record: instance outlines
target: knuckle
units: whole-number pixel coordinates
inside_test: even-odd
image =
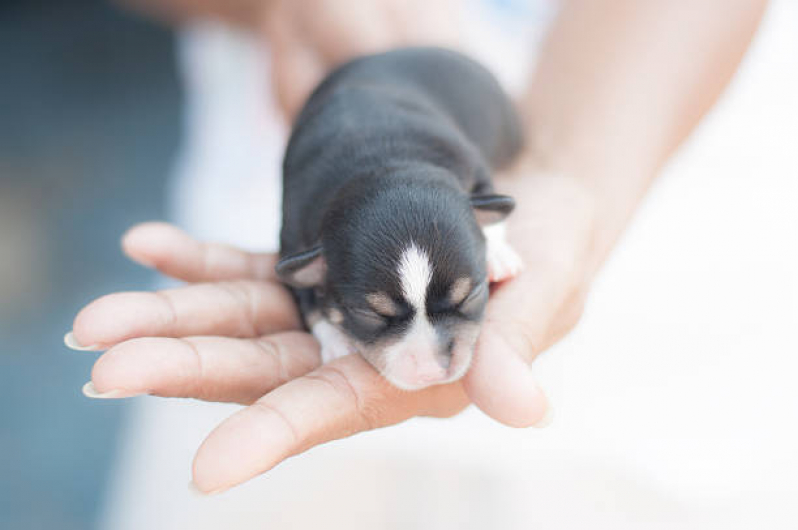
[[[289,358],[288,353],[281,343],[269,337],[260,337],[254,341],[255,346],[263,353],[273,359],[277,369],[279,384],[283,384],[292,379],[290,372],[288,368]]]
[[[162,324],[165,330],[173,330],[176,326],[179,319],[178,317],[178,313],[171,294],[169,291],[155,291],[153,294],[161,303],[164,310],[163,315],[165,316]]]
[[[370,430],[379,426],[379,410],[374,407],[374,397],[369,392],[368,397],[360,392],[347,374],[335,366],[325,365],[318,371],[308,377],[321,381],[331,386],[336,391],[338,395],[347,396],[346,400],[351,408],[353,416],[356,420],[356,424],[352,429],[359,430]]]
[[[240,281],[227,281],[215,283],[216,287],[222,291],[230,299],[234,306],[241,310],[243,314],[240,320],[242,328],[238,333],[242,336],[251,336],[260,334],[261,330],[259,326],[259,317],[260,295],[258,290],[250,282]]]
[[[291,437],[291,445],[295,447],[302,448],[304,444],[305,436],[303,436],[297,427],[283,411],[277,406],[271,404],[264,400],[258,400],[250,406],[254,410],[264,414],[278,417],[285,426]]]
[[[205,364],[202,353],[195,342],[191,339],[187,338],[179,338],[179,343],[183,344],[192,357],[194,367],[190,378],[192,382],[188,386],[191,390],[189,394],[203,400],[206,396],[206,371]]]

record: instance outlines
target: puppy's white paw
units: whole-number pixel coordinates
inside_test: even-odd
[[[319,342],[321,346],[321,355],[322,363],[325,364],[335,359],[340,358],[355,352],[355,349],[345,334],[325,319],[321,319],[312,326],[312,333]]]
[[[521,259],[515,251],[506,243],[502,246],[498,246],[488,253],[488,278],[491,283],[501,282],[513,278],[522,270],[523,266]]]
[[[520,257],[513,249],[506,240],[506,228],[503,222],[483,227],[483,232],[486,238],[486,253],[488,272],[488,278],[491,283],[500,282],[514,277],[523,269],[523,263]]]

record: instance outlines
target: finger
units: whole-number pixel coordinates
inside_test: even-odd
[[[146,394],[168,397],[186,397],[210,401],[249,404],[275,388],[316,368],[320,361],[318,344],[311,335],[301,332],[287,332],[251,339],[236,339],[223,337],[157,338],[143,338],[127,341],[111,349],[98,359],[92,370],[93,389],[102,396],[123,397]]]
[[[382,8],[389,11],[387,22],[394,37],[392,45],[436,46],[454,49],[462,49],[463,40],[462,25],[457,23],[452,23],[452,13],[456,13],[459,8],[457,0],[445,0],[432,3],[424,1],[409,2],[405,1],[386,5]]]
[[[530,263],[513,281],[499,286],[491,295],[471,368],[464,379],[464,386],[469,397],[483,412],[500,422],[514,427],[543,426],[549,420],[547,399],[536,381],[529,366],[539,353],[559,339],[552,332],[565,333],[564,325],[559,324],[558,316],[566,317],[573,312],[563,310],[563,300],[572,300],[562,292],[571,283],[564,278],[557,279],[561,271],[554,272],[552,264],[541,261]]]
[[[111,294],[95,300],[79,312],[73,324],[73,336],[79,344],[100,350],[132,338],[152,336],[161,337],[182,337],[196,335],[219,335],[237,337],[255,337],[275,332],[296,329],[301,325],[294,301],[288,291],[280,285],[266,282],[238,281],[193,285],[155,292],[131,292]]]
[[[392,387],[359,356],[351,355],[337,360],[280,387],[231,417],[215,429],[202,444],[194,460],[193,471],[194,482],[200,491],[211,493],[230,488],[270,469],[283,460],[319,444],[363,431],[397,423],[418,414],[445,416],[454,414],[467,405],[467,399],[460,384],[432,387],[416,392],[405,392]]]
[[[271,70],[274,90],[280,107],[291,122],[295,119],[306,99],[325,73],[326,68],[318,54],[303,38],[296,35],[296,29],[291,25],[286,25],[283,21],[275,20],[269,20],[268,25],[269,45],[271,49]]]
[[[574,329],[581,318],[584,310],[586,294],[584,289],[576,289],[564,302],[552,320],[548,331],[545,335],[545,342],[542,344],[541,351],[544,351],[558,342]]]
[[[524,260],[524,270],[515,278],[492,291],[472,366],[464,380],[464,386],[471,400],[488,415],[508,425],[519,426],[539,425],[546,422],[546,401],[528,366],[540,352],[565,334],[578,319],[586,284],[585,257],[591,241],[592,209],[590,198],[578,184],[565,179],[543,176],[503,181],[504,190],[523,198],[510,222],[511,242]]]
[[[150,222],[134,226],[122,237],[122,246],[125,253],[133,260],[148,267],[152,267],[171,277],[189,282],[203,282],[240,279],[277,280],[274,270],[277,259],[276,255],[269,253],[249,253],[224,244],[198,242],[180,229],[170,224],[158,222]]]
[[[507,425],[515,427],[525,427],[542,424],[546,418],[548,404],[544,394],[536,382],[529,366],[525,361],[526,349],[534,349],[532,345],[523,344],[523,330],[515,329],[493,325],[484,325],[471,366],[463,381],[464,388],[471,401],[489,416]]]
[[[362,3],[362,8],[345,13],[344,29],[341,24],[318,23],[314,25],[311,37],[318,52],[330,68],[355,57],[387,50],[402,43],[401,35],[391,27],[392,16],[387,11],[383,5],[376,5],[372,3]],[[334,9],[340,13],[340,9]]]

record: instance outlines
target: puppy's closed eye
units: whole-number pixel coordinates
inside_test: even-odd
[[[460,278],[453,283],[445,297],[432,301],[429,306],[429,310],[434,314],[447,314],[458,313],[461,315],[472,318],[478,315],[483,307],[488,295],[488,282],[484,281],[471,288],[473,282],[467,278]]]
[[[365,309],[350,309],[348,312],[354,321],[359,325],[365,328],[375,331],[383,327],[387,324],[386,319],[373,311]]]
[[[467,277],[463,277],[456,279],[450,288],[449,293],[449,300],[452,305],[457,306],[464,300],[471,290],[472,284],[471,279]]]
[[[472,289],[470,293],[458,304],[457,308],[460,313],[468,315],[479,311],[486,300],[489,290],[487,281],[483,281]]]
[[[374,311],[376,313],[385,317],[393,317],[398,315],[398,308],[395,302],[385,292],[375,292],[367,295],[366,299],[368,303]]]

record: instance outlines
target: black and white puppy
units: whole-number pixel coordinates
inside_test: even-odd
[[[479,64],[453,51],[431,48],[408,48],[356,59],[335,70],[314,91],[296,121],[284,160],[283,222],[278,276],[293,289],[306,323],[320,342],[324,362],[357,351],[394,385],[407,391],[462,378],[469,366],[489,293],[489,281],[500,281],[516,274],[522,263],[503,238],[502,221],[515,205],[510,197],[493,194],[491,172],[509,163],[521,148],[521,126],[511,102],[490,73]]]

